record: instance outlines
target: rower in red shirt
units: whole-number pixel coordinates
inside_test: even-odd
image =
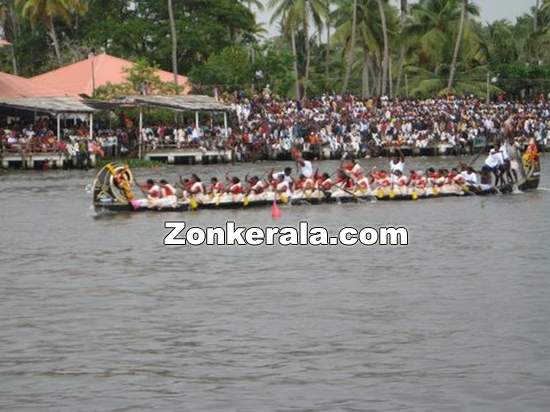
[[[218,195],[223,193],[225,190],[224,184],[215,177],[212,177],[210,182],[211,182],[209,186],[208,187],[208,194],[214,195]]]
[[[356,190],[363,192],[368,191],[370,186],[368,178],[361,172],[359,172],[356,179],[355,186]]]
[[[202,183],[201,179],[195,174],[194,173],[191,177],[190,181],[189,192],[192,195],[196,195],[203,194],[205,191],[204,186]]]
[[[231,194],[236,195],[244,193],[244,188],[238,177],[233,177],[230,179],[230,183],[226,191],[226,192]]]
[[[294,191],[303,191],[305,186],[306,179],[304,175],[300,174],[298,178],[298,179],[295,180],[294,183],[293,187]]]
[[[257,177],[259,176],[253,176],[249,181],[249,185],[248,194],[258,195],[264,193],[265,189],[264,181],[263,183],[261,180]]]
[[[330,190],[334,185],[334,183],[331,179],[329,174],[327,173],[323,173],[321,181],[319,185],[320,189],[326,191]]]

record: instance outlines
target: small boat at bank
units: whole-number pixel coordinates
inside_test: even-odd
[[[214,195],[201,195],[193,198],[179,199],[176,204],[169,207],[157,207],[148,203],[145,199],[135,199],[132,190],[135,184],[132,172],[127,165],[112,163],[108,164],[97,173],[93,183],[93,204],[96,211],[127,212],[142,212],[146,211],[179,212],[204,209],[244,209],[270,206],[275,202],[280,204],[305,205],[356,203],[362,203],[372,201],[415,201],[448,197],[490,196],[500,194],[509,194],[516,190],[523,191],[529,191],[538,189],[540,178],[540,162],[538,157],[531,159],[523,159],[522,164],[524,177],[519,184],[507,184],[497,187],[486,185],[475,187],[462,186],[449,189],[433,187],[428,187],[422,190],[408,187],[399,189],[379,188],[353,192],[337,187],[330,191],[317,190],[304,192],[300,191],[294,192],[290,197],[274,192],[266,192],[259,195],[232,194]]]

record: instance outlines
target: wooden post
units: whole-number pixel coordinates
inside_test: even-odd
[[[142,151],[142,143],[143,123],[143,109],[141,105],[139,107],[139,128],[138,147],[138,158],[141,159],[143,154]]]
[[[89,116],[89,137],[91,141],[93,138],[93,113],[90,113]]]
[[[60,141],[61,139],[61,116],[58,112],[57,117],[57,140]]]
[[[487,103],[488,105],[491,101],[491,73],[487,72]]]
[[[227,112],[224,112],[224,123],[225,137],[227,138],[229,137],[228,126]]]

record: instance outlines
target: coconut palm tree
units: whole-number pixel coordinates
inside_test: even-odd
[[[352,68],[352,73],[356,69],[362,70],[362,91],[363,97],[370,97],[371,91],[371,79],[373,79],[374,90],[378,95],[382,88],[383,44],[383,34],[381,16],[378,9],[377,0],[358,0],[357,7],[355,48],[353,54],[354,60]],[[344,52],[347,56],[351,48],[353,3],[348,0],[339,0],[335,11],[330,15],[335,24],[336,30],[332,38],[335,43],[343,45]],[[388,34],[397,32],[397,16],[394,9],[388,3],[384,3]]]
[[[170,27],[171,32],[172,50],[172,67],[174,82],[177,89],[178,85],[178,74],[177,51],[177,37],[175,21],[172,0],[168,0],[168,5],[167,3],[169,17]]]
[[[466,21],[467,16],[468,0],[462,0],[461,14],[458,32],[456,39],[452,62],[451,63],[448,84],[447,88],[450,93],[453,86],[456,68],[459,53],[463,38],[464,29]]]
[[[75,13],[83,13],[86,9],[86,2],[79,0],[16,0],[16,4],[22,17],[30,21],[32,25],[42,24],[47,31],[51,39],[54,49],[55,55],[59,64],[61,64],[61,57],[60,46],[55,27],[55,21],[60,20],[66,24],[71,23],[71,16]]]
[[[330,8],[331,4],[331,0],[326,0],[326,4],[325,6],[326,10],[325,23],[326,38],[325,71],[325,84],[327,88],[330,83],[330,49],[331,27]]]
[[[440,70],[442,61],[447,55],[449,40],[454,41],[455,29],[459,24],[461,17],[461,7],[457,0],[421,0],[412,6],[409,20],[405,32],[407,38],[413,39],[414,46],[411,50],[411,56],[416,60],[416,66],[421,66],[430,71]],[[462,39],[470,39],[470,46],[474,46],[477,35],[472,24],[466,19]],[[479,8],[470,2],[467,7],[467,16],[479,16]],[[452,61],[452,52],[448,61]]]
[[[390,60],[389,49],[389,41],[385,9],[384,5],[383,0],[377,0],[378,5],[382,24],[383,40],[384,50],[383,54],[382,73],[382,87],[381,94],[385,95],[387,91]]]
[[[301,96],[300,87],[298,65],[298,59],[296,41],[296,32],[301,21],[298,8],[296,6],[295,2],[291,0],[270,0],[268,7],[273,10],[270,21],[271,25],[278,20],[281,25],[282,32],[290,37],[291,47],[293,58],[293,69],[295,81],[295,98],[299,100]]]
[[[400,0],[400,27],[399,31],[400,35],[400,49],[399,66],[396,84],[395,90],[396,90],[398,94],[401,87],[401,81],[403,76],[403,72],[405,60],[406,48],[405,46],[406,42],[404,36],[406,22],[408,11],[408,0]]]
[[[254,6],[257,10],[262,11],[264,10],[264,5],[262,0],[239,0],[246,5],[251,12],[252,10],[252,9]]]
[[[347,55],[347,59],[345,75],[341,91],[342,95],[346,93],[351,73],[353,61],[353,54],[356,44],[357,18],[357,0],[354,0],[352,8],[352,17],[351,36],[351,40],[349,48]]]
[[[536,0],[536,3],[534,7],[533,29],[533,32],[536,33],[538,32],[538,22],[540,6],[540,0]]]
[[[291,42],[294,41],[293,50],[293,54],[296,48],[295,41],[295,32],[301,27],[304,34],[304,47],[306,56],[306,60],[304,73],[303,98],[307,98],[307,92],[309,79],[311,60],[311,54],[309,30],[310,21],[313,21],[319,33],[322,29],[323,19],[327,13],[325,0],[270,0],[269,4],[269,8],[273,10],[271,18],[271,23],[278,20],[282,22],[282,26],[287,27],[287,31],[291,38]],[[297,59],[297,51],[294,58]]]
[[[19,68],[14,43],[16,40],[18,32],[18,23],[13,0],[0,0],[0,28],[1,28],[5,38],[12,43],[9,47],[11,56],[13,74],[18,75]]]

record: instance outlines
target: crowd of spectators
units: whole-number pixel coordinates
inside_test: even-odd
[[[335,158],[345,152],[360,156],[373,156],[384,152],[387,148],[396,146],[420,149],[439,146],[451,148],[454,153],[460,154],[470,150],[475,146],[489,145],[501,138],[510,137],[524,144],[531,138],[535,138],[540,145],[549,145],[550,106],[546,101],[518,102],[499,101],[487,104],[475,98],[440,98],[420,101],[414,100],[389,100],[384,98],[364,101],[356,98],[325,95],[308,101],[276,100],[265,93],[252,99],[240,97],[233,103],[239,122],[239,149],[244,152],[267,151],[289,151],[293,145],[304,151],[309,151],[320,154],[322,149],[328,149]]]
[[[381,155],[394,146],[418,151],[429,148],[444,147],[457,154],[467,153],[475,147],[489,146],[501,138],[510,137],[523,144],[533,137],[541,147],[550,146],[550,104],[544,100],[521,102],[503,100],[487,104],[476,98],[440,98],[428,100],[361,100],[352,96],[325,95],[305,101],[273,99],[267,91],[252,98],[237,96],[230,102],[235,114],[228,130],[218,126],[211,118],[206,125],[170,126],[160,125],[143,127],[142,142],[146,151],[166,149],[232,150],[237,161],[247,161],[262,158],[277,158],[281,154],[290,154],[292,146],[317,158],[329,156],[336,158],[347,152],[358,157]],[[89,138],[89,127],[84,123],[74,123],[71,128],[64,125],[59,140],[51,120],[44,119],[31,124],[13,123],[0,128],[0,149],[10,152],[61,152],[76,164],[84,163],[90,154],[108,158],[137,155],[138,132],[134,122],[122,122],[123,126],[116,128],[95,128],[93,140]]]
[[[78,167],[88,165],[91,153],[100,158],[108,158],[127,156],[135,145],[135,139],[131,135],[134,131],[129,132],[124,129],[97,129],[93,138],[89,138],[89,127],[85,124],[74,124],[70,127],[63,127],[58,138],[56,128],[48,119],[43,119],[30,123],[24,123],[12,122],[0,127],[0,152],[7,153],[18,153],[24,156],[31,153],[62,153],[68,162]]]

